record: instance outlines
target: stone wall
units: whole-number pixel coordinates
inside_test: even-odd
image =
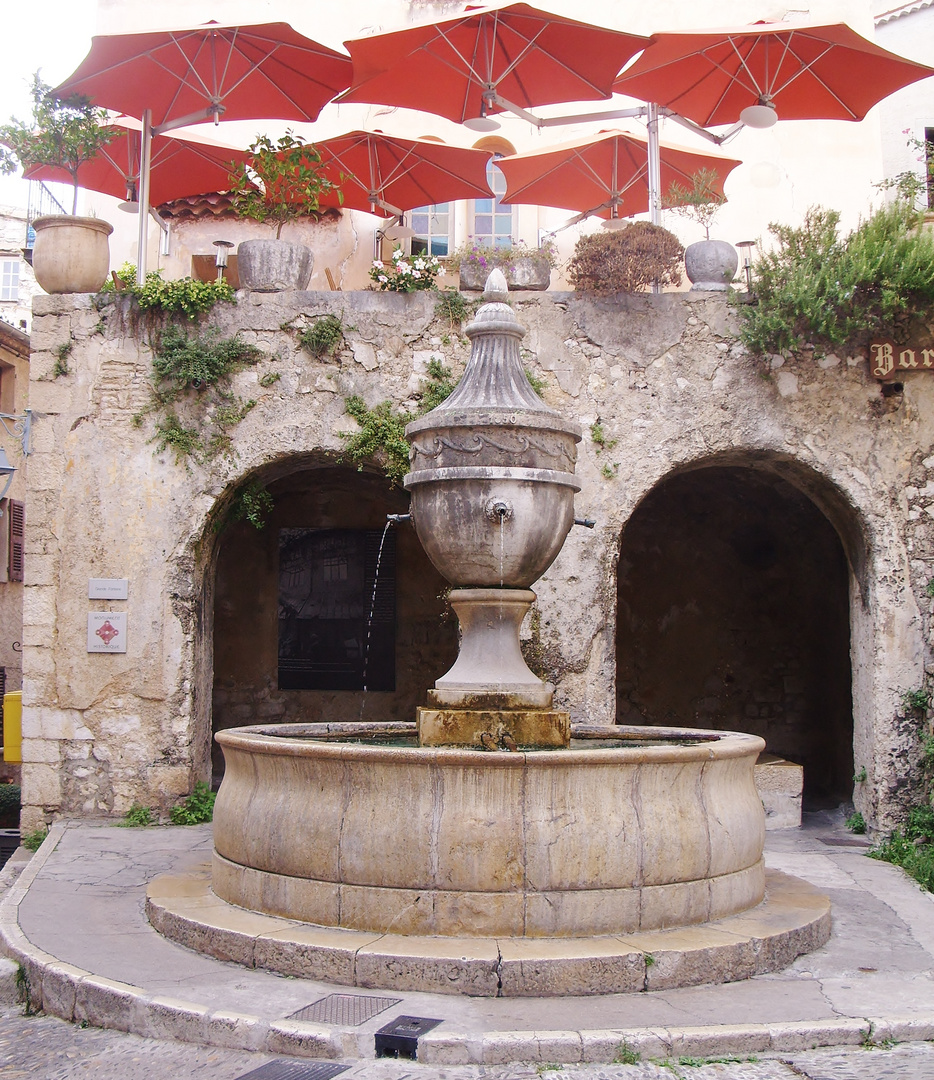
[[[234,378],[234,390],[258,403],[234,430],[230,456],[186,466],[153,447],[154,414],[132,419],[149,402],[150,332],[123,297],[97,311],[92,297],[43,297],[35,301],[30,401],[37,415],[29,464],[24,629],[24,829],[59,815],[121,814],[135,801],[164,809],[209,773],[212,696],[225,709],[214,680],[215,626],[226,618],[225,649],[231,644],[229,590],[217,570],[239,534],[218,529],[237,487],[255,478],[277,492],[293,478],[312,491],[315,469],[333,469],[352,421],[344,410],[347,395],[411,404],[433,355],[460,373],[468,355],[467,341],[436,317],[430,295],[311,293],[241,295],[237,305],[216,309],[205,323],[259,345],[268,358]],[[835,527],[849,566],[854,768],[867,770],[852,797],[869,822],[883,827],[907,793],[918,748],[918,719],[904,718],[899,697],[924,681],[931,602],[924,589],[933,572],[929,519],[934,513],[934,385],[924,372],[908,374],[902,393],[884,398],[861,358],[754,361],[735,339],[734,316],[722,298],[677,293],[591,301],[570,293],[516,294],[517,315],[529,330],[523,355],[530,372],[546,379],[545,401],[583,425],[576,514],[598,521],[595,530],[576,528],[538,589],[539,608],[524,630],[529,654],[575,718],[611,723],[616,715],[616,563],[626,523],[645,496],[668,475],[713,465],[764,471],[802,491]],[[299,347],[293,328],[324,312],[339,314],[348,328],[344,348],[332,359],[317,362]],[[127,612],[127,653],[89,655],[86,644],[88,611]],[[107,602],[88,599],[89,578],[128,578],[129,599]],[[269,609],[269,596],[250,597],[251,574],[244,572],[240,613]],[[54,348],[73,340],[67,376],[53,376]],[[380,481],[385,501],[397,506],[405,498]],[[272,371],[282,377],[266,387],[259,379]],[[441,670],[420,675],[429,684]]]

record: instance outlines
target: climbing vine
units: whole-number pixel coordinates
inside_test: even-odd
[[[230,389],[230,377],[236,372],[257,363],[263,356],[261,350],[237,337],[224,339],[215,330],[193,336],[178,327],[169,326],[153,342],[151,405],[133,418],[139,426],[149,411],[158,414],[151,440],[159,453],[171,448],[177,463],[194,461],[204,462],[220,454],[229,453],[231,445],[230,429],[236,426],[255,405],[255,400],[238,398]]]
[[[368,460],[377,462],[394,485],[399,484],[408,470],[409,460],[409,448],[404,435],[406,425],[440,405],[451,393],[455,387],[451,371],[435,358],[431,358],[427,368],[427,377],[417,397],[419,406],[414,410],[399,410],[389,401],[384,401],[371,408],[356,394],[345,401],[347,412],[359,425],[359,431],[340,433],[345,442],[345,455],[361,469]]]

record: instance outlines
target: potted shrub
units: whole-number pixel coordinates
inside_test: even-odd
[[[726,198],[716,187],[719,178],[715,171],[702,169],[693,174],[691,188],[673,182],[670,186],[665,201],[665,208],[695,220],[704,228],[706,239],[687,246],[684,256],[686,275],[692,283],[692,291],[726,291],[733,279],[738,267],[738,255],[733,246],[725,241],[710,239],[710,226]]]
[[[108,113],[81,97],[57,98],[35,73],[32,86],[33,114],[29,122],[12,119],[0,128],[0,172],[11,173],[20,167],[25,172],[35,166],[50,166],[67,172],[73,183],[72,214],[39,217],[32,222],[36,236],[33,254],[33,269],[39,285],[48,293],[97,292],[109,274],[109,237],[113,226],[96,218],[76,216],[79,171],[86,162],[93,160],[117,134],[116,129],[107,126]]]
[[[667,230],[645,221],[632,221],[626,228],[610,231],[603,230],[579,237],[568,267],[568,276],[575,290],[601,295],[623,292],[636,292],[655,285],[679,285],[681,280],[680,268],[684,249],[677,238]]]
[[[510,242],[509,246],[494,247],[469,240],[454,250],[449,261],[449,268],[459,274],[459,286],[461,290],[482,291],[490,272],[495,268],[501,269],[505,276],[510,290],[546,290],[550,282],[551,271],[557,264],[557,250],[553,240],[547,239],[538,249],[530,248],[522,242]]]
[[[299,217],[317,212],[321,197],[336,187],[322,172],[320,155],[313,145],[305,144],[289,131],[275,142],[266,136],[258,136],[248,149],[249,156],[243,165],[231,166],[230,191],[233,209],[238,216],[275,225],[275,240],[249,240],[240,243],[237,250],[240,282],[247,289],[264,292],[306,288],[311,277],[314,255],[308,245],[283,241],[281,237],[283,226]]]

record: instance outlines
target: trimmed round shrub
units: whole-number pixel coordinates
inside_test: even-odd
[[[643,221],[635,221],[622,230],[602,231],[580,237],[569,265],[569,278],[576,290],[597,294],[640,291],[654,284],[676,286],[680,284],[683,247],[675,236],[665,229]]]

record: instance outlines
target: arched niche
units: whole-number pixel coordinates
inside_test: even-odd
[[[212,647],[203,667],[210,672],[212,767],[215,783],[223,771],[223,760],[212,734],[225,728],[258,723],[373,720],[412,720],[434,679],[450,667],[456,655],[456,620],[446,616],[446,583],[431,565],[408,522],[393,526],[383,542],[387,514],[407,514],[409,497],[377,471],[360,471],[323,459],[307,458],[277,465],[243,478],[219,502],[215,516],[214,550],[205,584],[206,635]],[[240,492],[252,485],[267,490],[274,503],[262,528],[233,518]],[[376,558],[382,559],[374,623],[391,623],[391,647],[377,629],[368,634]],[[284,641],[301,638],[301,666],[311,669],[311,689],[295,676],[296,654]],[[286,557],[296,580],[291,595],[283,584]],[[364,584],[366,595],[361,602],[359,585]],[[369,690],[361,689],[361,672]]]
[[[620,723],[676,724],[746,731],[765,737],[768,751],[805,766],[805,806],[836,805],[850,798],[853,784],[853,683],[851,667],[851,611],[858,618],[866,603],[866,550],[856,513],[831,483],[792,461],[736,453],[668,474],[642,499],[623,530],[618,568],[617,718]]]

